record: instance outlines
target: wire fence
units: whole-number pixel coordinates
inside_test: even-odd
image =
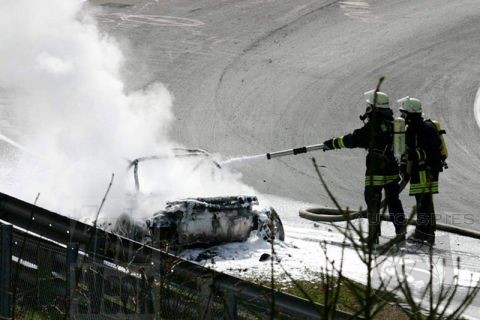
[[[1,269],[0,286],[0,319],[193,319],[309,319],[320,318],[320,306],[299,298],[272,291],[267,288],[258,286],[239,279],[211,271],[180,259],[163,259],[161,253],[142,263],[108,260],[101,255],[94,254],[77,243],[61,244],[4,224],[1,227],[0,260]],[[272,308],[272,296],[276,302],[276,307]]]

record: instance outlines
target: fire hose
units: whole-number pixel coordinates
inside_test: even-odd
[[[345,210],[342,212],[335,208],[321,207],[314,208],[310,208],[300,209],[299,216],[305,219],[318,222],[338,222],[356,219],[359,218],[367,218],[367,211],[363,210],[354,212],[349,212]],[[478,231],[454,225],[441,223],[436,223],[436,230],[439,230],[463,236],[472,237],[470,238],[480,239],[480,232]],[[382,221],[391,221],[389,216],[385,214],[381,214],[380,217]],[[416,225],[417,219],[409,219],[409,225]]]

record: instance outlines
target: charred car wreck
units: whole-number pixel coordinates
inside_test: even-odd
[[[172,246],[176,248],[201,247],[230,242],[245,241],[252,231],[256,231],[265,240],[277,239],[284,240],[284,231],[282,223],[278,215],[273,208],[255,209],[259,202],[255,196],[231,196],[227,197],[191,198],[176,201],[168,202],[165,209],[155,214],[152,219],[146,221],[153,246],[160,247]]]
[[[223,243],[244,241],[250,236],[251,232],[258,232],[259,236],[268,241],[275,239],[284,240],[285,235],[282,223],[279,216],[273,208],[259,208],[258,198],[254,196],[226,196],[224,197],[208,197],[190,198],[167,202],[165,209],[158,212],[146,221],[146,227],[134,223],[128,216],[124,215],[118,219],[114,227],[114,232],[130,238],[148,243],[156,247],[178,250],[191,247],[206,247]],[[220,164],[210,157],[209,152],[199,149],[174,148],[172,157],[181,158],[197,157],[200,159],[193,170],[205,163],[206,158],[214,170],[222,170]],[[139,163],[144,161],[159,160],[164,159],[169,156],[149,156],[130,161],[129,168],[133,168],[136,191],[141,190],[138,176]]]

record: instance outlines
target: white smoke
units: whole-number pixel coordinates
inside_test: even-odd
[[[168,130],[172,122],[172,96],[162,84],[155,83],[140,91],[126,93],[120,74],[124,58],[115,40],[99,31],[92,16],[87,13],[81,0],[4,0],[0,6],[0,113],[0,136],[5,138],[2,143],[0,191],[32,202],[37,192],[41,193],[39,205],[66,215],[91,216],[103,197],[112,173],[117,175],[103,213],[113,217],[133,206],[137,209],[139,199],[125,196],[134,191],[132,172],[126,170],[128,164],[126,160],[154,154],[168,155],[173,144],[168,138]],[[205,164],[193,172],[197,160],[186,161],[170,159],[140,163],[140,180],[144,196],[141,200],[141,215],[145,216],[162,207],[165,200],[188,196],[220,195],[253,191],[238,182],[239,176],[228,172],[212,175],[213,166]],[[7,149],[6,139],[21,147],[12,152]],[[149,193],[156,193],[157,197],[145,198]]]

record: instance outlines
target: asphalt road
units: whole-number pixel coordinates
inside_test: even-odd
[[[199,147],[228,157],[262,153],[319,143],[329,138],[349,132],[362,125],[358,117],[364,110],[363,92],[374,88],[380,76],[387,78],[381,88],[394,100],[408,95],[422,99],[426,116],[439,120],[447,131],[446,137],[450,155],[448,161],[450,167],[440,178],[440,195],[435,197],[436,211],[442,214],[443,221],[480,229],[480,198],[476,193],[480,188],[480,150],[478,143],[480,132],[475,119],[473,106],[480,80],[480,6],[477,0],[384,0],[368,1],[194,0],[147,1],[93,0],[93,4],[104,9],[97,15],[102,29],[115,36],[125,49],[127,61],[124,74],[128,89],[139,89],[154,81],[160,81],[166,84],[175,97],[174,111],[176,118],[171,134],[173,139],[189,147]],[[364,150],[342,150],[271,160],[262,160],[237,169],[243,173],[245,182],[261,192],[324,205],[332,205],[315,174],[310,157],[315,156],[329,185],[341,204],[355,208],[363,204]],[[407,211],[414,203],[406,194],[403,198]]]

